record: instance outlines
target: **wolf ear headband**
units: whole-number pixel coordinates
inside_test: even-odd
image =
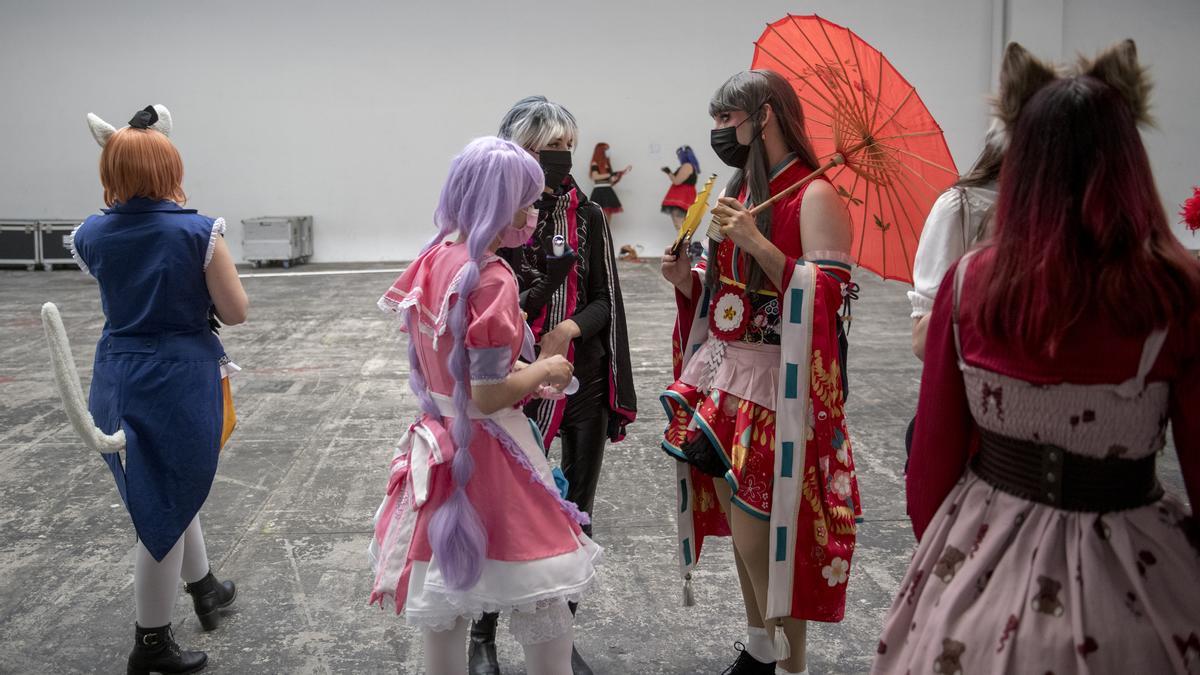
[[[1133,40],[1127,39],[1110,47],[1091,59],[1081,56],[1077,58],[1076,73],[1099,79],[1115,89],[1130,106],[1136,121],[1140,126],[1155,126],[1155,121],[1149,111],[1149,98],[1153,84],[1146,68],[1139,63],[1135,44]]]
[[[1061,70],[1053,64],[1038,59],[1019,44],[1014,42],[1007,45],[1001,66],[999,93],[992,101],[994,119],[987,136],[987,142],[1001,148],[1006,147],[1008,134],[1015,125],[1022,108],[1042,87],[1062,76]],[[1088,76],[1093,77],[1113,87],[1130,106],[1136,121],[1140,126],[1154,126],[1154,121],[1149,112],[1149,99],[1152,83],[1146,69],[1138,63],[1136,47],[1132,40],[1125,40],[1106,49],[1093,58],[1079,56],[1073,68],[1066,71],[1066,76]]]
[[[172,118],[170,112],[164,105],[155,104],[137,112],[129,122],[128,127],[143,129],[153,129],[169,137],[172,129]],[[92,113],[88,113],[87,118],[89,127],[94,138],[101,147],[105,146],[109,139],[117,130],[98,116]]]

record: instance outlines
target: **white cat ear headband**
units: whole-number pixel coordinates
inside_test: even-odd
[[[155,104],[137,112],[129,122],[128,127],[144,129],[153,129],[160,132],[169,137],[172,129],[172,118],[168,109],[163,104]],[[109,139],[117,130],[98,116],[92,113],[88,113],[87,118],[89,127],[94,138],[101,147],[105,146]]]

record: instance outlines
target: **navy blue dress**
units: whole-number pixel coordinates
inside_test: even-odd
[[[88,218],[73,234],[74,249],[80,266],[98,280],[106,322],[97,345],[88,406],[97,426],[107,434],[123,428],[127,443],[124,463],[118,453],[104,455],[141,541],[156,560],[162,561],[207,499],[217,466],[223,416],[220,363],[225,351],[207,322],[211,301],[204,274],[214,241],[225,224],[171,202],[136,198]]]

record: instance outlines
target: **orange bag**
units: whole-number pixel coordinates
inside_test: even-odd
[[[223,398],[223,421],[220,448],[223,448],[235,429],[237,424],[237,417],[233,402],[229,378],[226,377],[221,379],[221,383]]]

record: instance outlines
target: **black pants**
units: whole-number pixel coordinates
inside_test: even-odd
[[[567,498],[590,516],[600,475],[607,438],[609,416],[607,376],[602,370],[597,373],[580,372],[583,364],[578,364],[577,375],[583,374],[579,391],[568,397],[563,419],[559,431],[562,454],[561,468],[569,484]],[[591,524],[582,528],[590,537],[592,532]]]
[[[905,437],[906,458],[904,468],[904,473],[907,474],[909,461],[911,454],[916,417],[914,416],[907,426]]]

